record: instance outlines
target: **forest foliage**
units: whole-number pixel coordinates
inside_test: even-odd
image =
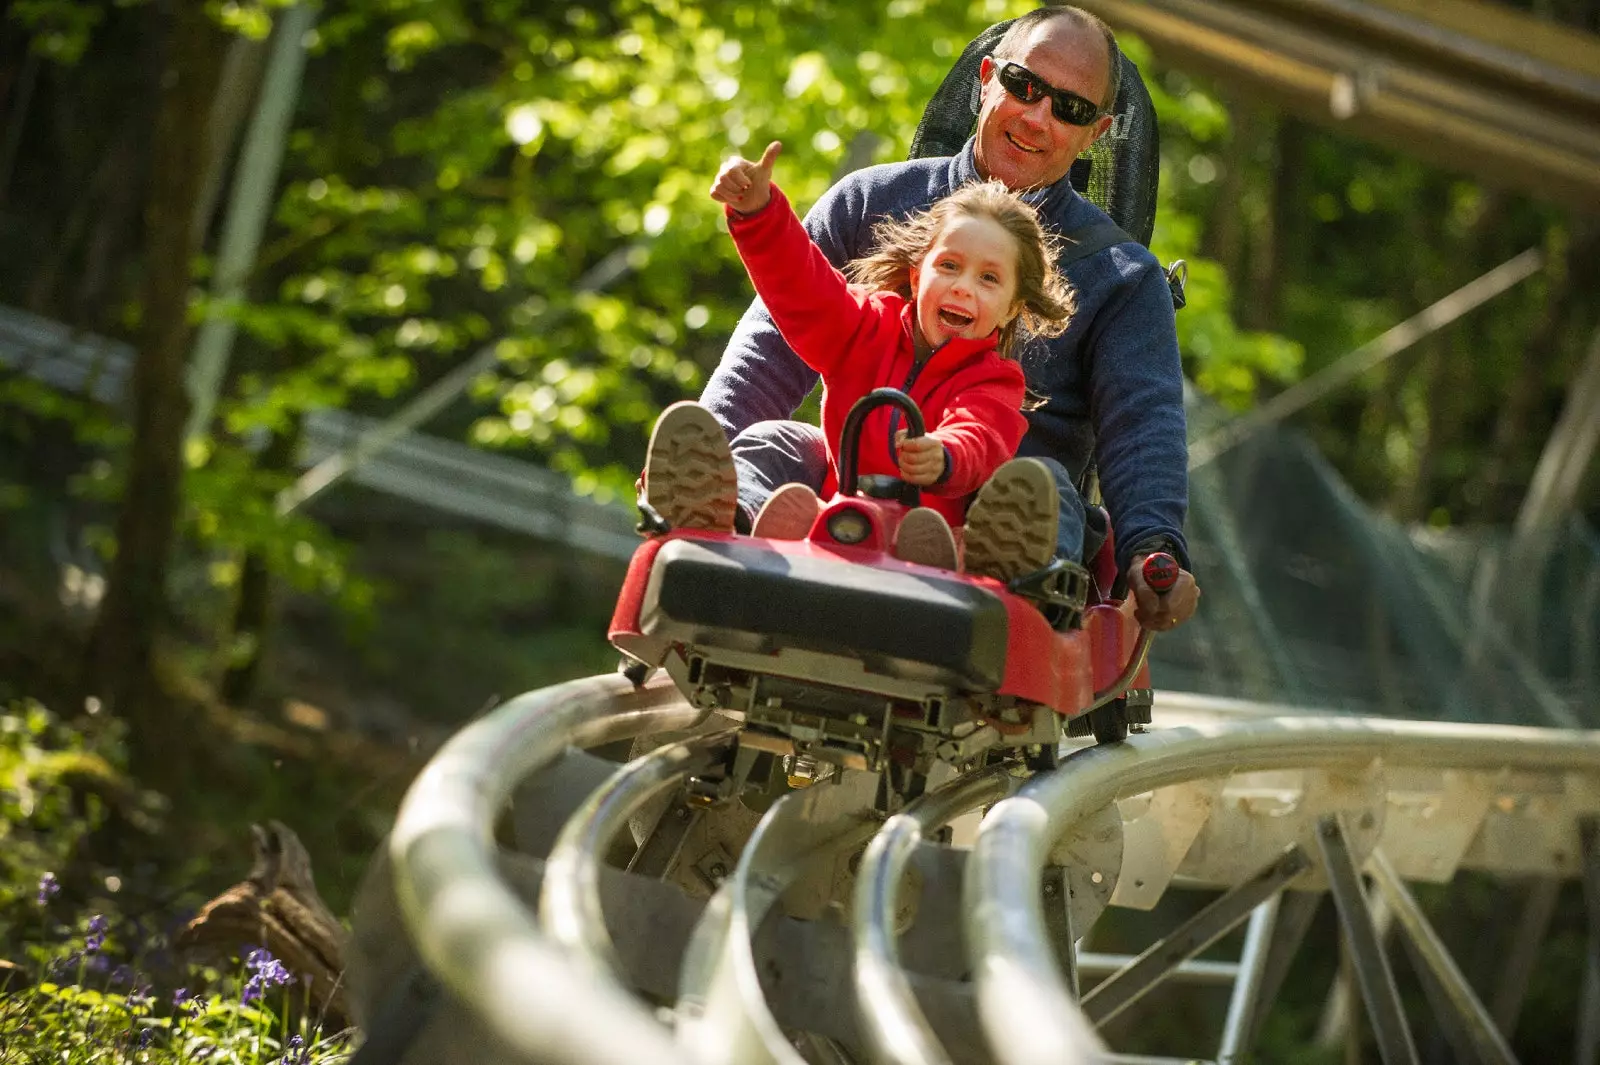
[[[144,514],[171,510],[171,531],[99,524],[94,541],[108,552],[119,537],[198,560],[222,602],[268,580],[337,598],[359,612],[372,590],[346,566],[348,547],[303,511],[283,518],[273,502],[292,478],[301,417],[322,406],[388,415],[480,351],[495,355],[464,396],[426,424],[426,431],[546,463],[601,500],[627,497],[654,414],[669,401],[696,394],[751,293],[706,184],[726,154],[783,140],[779,179],[803,208],[844,168],[904,157],[922,105],[967,41],[987,24],[1033,6],[1023,0],[792,0],[751,6],[712,0],[587,0],[556,6],[497,0],[335,0],[318,9],[271,220],[241,302],[207,297],[227,196],[281,2],[212,2],[191,26],[159,4],[32,0],[7,7],[0,92],[13,135],[0,172],[7,259],[0,267],[0,300],[138,345],[156,387],[180,406],[183,357],[197,320],[227,315],[241,330],[213,423],[202,434],[140,457],[129,422],[10,376],[0,380],[0,410],[24,449],[44,431],[74,437],[61,478],[75,497]],[[1200,392],[1236,412],[1302,378],[1527,246],[1545,249],[1549,269],[1297,417],[1362,496],[1404,521],[1465,524],[1509,521],[1594,323],[1590,290],[1600,266],[1593,221],[1310,125],[1162,64],[1130,37],[1162,123],[1162,176],[1155,253],[1190,262],[1189,304],[1178,319],[1187,372]],[[191,182],[161,182],[161,137],[186,139],[203,166]],[[192,208],[193,253],[154,241],[158,219]],[[163,103],[162,87],[182,67],[192,103]],[[24,477],[8,469],[10,513],[25,510]],[[219,622],[218,641],[250,657],[234,622]],[[166,580],[113,574],[111,584],[150,589]],[[167,275],[194,284],[172,295]]]
[[[606,653],[593,619],[607,576],[595,562],[516,564],[455,529],[350,537],[334,506],[279,513],[308,411],[331,407],[387,417],[481,352],[493,353],[466,393],[424,424],[425,432],[543,463],[602,501],[628,497],[652,419],[667,402],[697,394],[752,292],[706,187],[725,156],[782,140],[778,179],[803,209],[845,168],[904,158],[923,104],[966,43],[986,25],[1034,6],[1026,0],[571,0],[330,0],[319,6],[268,225],[242,301],[209,297],[240,149],[284,4],[279,0],[13,0],[0,28],[0,302],[133,345],[141,365],[128,387],[155,403],[146,422],[0,370],[0,697],[46,695],[9,670],[32,656],[66,656],[50,675],[100,685],[119,727],[114,751],[183,804],[196,765],[216,769],[214,801],[241,818],[296,801],[333,807],[333,785],[302,765],[292,773],[264,754],[240,771],[191,754],[211,728],[188,702],[153,695],[152,631],[178,636],[177,672],[223,679],[223,698],[247,702],[272,621],[274,589],[319,595],[371,625],[414,607],[409,631],[368,652],[418,700],[446,705],[442,680],[416,675],[429,653],[485,686],[529,666],[527,646],[480,641],[474,617],[539,635],[539,671],[595,671]],[[1162,124],[1161,197],[1154,252],[1190,263],[1188,305],[1178,319],[1186,370],[1199,392],[1228,411],[1245,411],[1528,247],[1543,249],[1546,270],[1295,417],[1365,501],[1402,522],[1502,526],[1512,519],[1599,315],[1600,239],[1594,220],[1284,115],[1267,102],[1169,67],[1129,37]],[[184,371],[196,323],[224,315],[240,328],[213,422],[183,439]],[[62,863],[99,822],[97,813],[69,832],[54,823],[0,864],[0,910],[31,907],[27,869]],[[17,750],[50,747],[73,773],[103,778],[107,757],[55,735],[42,707],[20,703]],[[404,766],[344,801],[315,849],[357,862],[375,834],[362,818],[369,787],[394,788]],[[68,613],[65,627],[11,616],[29,576]],[[428,614],[414,590],[430,565],[450,598]],[[80,670],[83,628],[101,601],[95,668]],[[29,561],[65,553],[82,563],[23,575]],[[215,1020],[236,1035],[242,1013],[230,1003]],[[209,858],[226,840],[211,833],[195,849]],[[406,589],[385,599],[378,571]],[[328,877],[345,892],[353,872]]]

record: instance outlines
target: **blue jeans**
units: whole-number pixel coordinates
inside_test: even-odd
[[[825,435],[819,427],[792,420],[770,420],[754,423],[733,438],[731,446],[738,482],[738,504],[735,527],[746,533],[763,505],[780,486],[786,483],[801,483],[820,493],[829,469]]]
[[[820,493],[829,468],[825,437],[819,427],[791,420],[769,420],[752,424],[732,439],[731,448],[738,476],[738,513],[735,524],[746,533],[761,507],[783,483],[802,483]],[[1085,531],[1085,505],[1069,472],[1062,464],[1050,458],[1040,458],[1055,478],[1060,504],[1057,531],[1056,557],[1075,562],[1081,562]]]

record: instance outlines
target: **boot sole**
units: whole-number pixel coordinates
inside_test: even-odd
[[[652,506],[675,528],[732,531],[737,503],[737,479],[727,439],[720,425],[709,412],[696,406],[668,409],[658,423],[649,443],[646,484],[647,496]]]
[[[912,510],[902,521],[898,529],[893,551],[894,557],[907,562],[950,570],[957,570],[958,560],[955,542],[949,526],[936,512],[929,510]]]
[[[1037,571],[1049,564],[1053,557],[1060,504],[1053,476],[1044,465],[1030,460],[1016,460],[1003,466],[983,488],[968,513],[964,537],[967,572],[1006,581]]]
[[[753,524],[750,535],[769,539],[802,540],[808,536],[816,519],[822,508],[821,502],[807,485],[788,484],[780,487],[763,506]]]

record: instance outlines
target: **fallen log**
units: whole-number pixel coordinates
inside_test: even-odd
[[[253,825],[255,860],[248,877],[205,904],[179,935],[175,945],[183,953],[234,957],[253,947],[264,947],[306,986],[312,1015],[323,1019],[324,1031],[337,1031],[349,1025],[351,1016],[343,981],[347,932],[321,898],[314,883],[309,855],[296,833],[280,822],[269,821],[265,826]]]

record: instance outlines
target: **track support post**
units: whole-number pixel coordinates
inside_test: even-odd
[[[1364,896],[1359,875],[1351,855],[1340,817],[1335,813],[1319,819],[1316,835],[1347,947],[1384,1065],[1418,1065],[1418,1056],[1401,1003],[1392,970],[1385,955]]]

